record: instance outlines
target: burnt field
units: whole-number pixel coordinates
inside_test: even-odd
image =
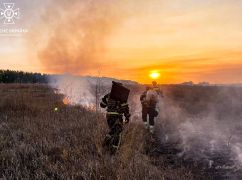
[[[158,134],[159,142],[157,146],[157,153],[165,154],[169,161],[176,166],[175,162],[179,159],[185,167],[190,167],[194,165],[199,168],[201,172],[212,179],[241,179],[242,177],[241,165],[242,145],[241,141],[242,137],[242,88],[238,87],[206,86],[164,86],[165,97],[160,106],[160,113]]]
[[[14,84],[10,85],[0,84],[0,98],[0,178],[13,179],[19,178],[36,179],[158,179],[241,179],[240,167],[241,159],[240,151],[242,147],[240,143],[242,138],[240,135],[242,115],[242,88],[216,87],[162,86],[165,97],[159,105],[160,114],[156,121],[155,141],[151,141],[149,135],[143,128],[139,114],[140,108],[137,100],[139,95],[142,91],[142,87],[133,87],[130,100],[131,109],[134,114],[130,124],[125,127],[122,145],[119,151],[115,156],[111,156],[102,149],[102,141],[107,129],[104,115],[91,108],[84,108],[78,105],[63,105],[64,96],[60,94],[55,94],[53,89],[45,85],[22,85]]]

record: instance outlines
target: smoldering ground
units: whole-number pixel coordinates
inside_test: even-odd
[[[206,169],[221,170],[225,177],[230,178],[237,178],[242,176],[241,171],[242,163],[241,158],[242,142],[242,124],[241,126],[242,114],[241,110],[242,104],[242,88],[228,87],[203,87],[175,86],[173,87],[166,87],[164,88],[166,96],[160,104],[160,116],[158,122],[160,125],[160,135],[161,144],[171,144],[180,150],[177,154],[177,156],[185,160],[196,162],[196,163],[201,165],[201,168]]]
[[[58,76],[53,76],[49,78],[49,85],[53,88],[57,90],[57,93],[62,94],[67,98],[69,103],[74,105],[76,104],[81,105],[87,107],[91,107],[95,106],[95,92],[93,92],[92,86],[90,82],[85,78],[78,77],[69,75],[60,75]]]

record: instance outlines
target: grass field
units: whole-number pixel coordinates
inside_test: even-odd
[[[102,141],[108,130],[104,114],[95,111],[95,109],[63,104],[63,95],[54,93],[55,91],[46,85],[40,85],[0,84],[0,170],[0,178],[9,179],[110,179],[179,179],[215,179],[219,177],[228,177],[226,168],[218,171],[219,163],[230,162],[225,158],[222,162],[221,157],[217,164],[213,157],[206,157],[205,161],[203,156],[207,148],[210,152],[214,146],[219,148],[227,144],[227,133],[235,132],[234,127],[239,128],[242,117],[241,105],[242,99],[242,88],[189,86],[162,86],[165,97],[156,128],[156,141],[151,141],[150,136],[143,127],[139,116],[134,116],[130,124],[126,125],[123,134],[122,145],[116,156],[111,156],[102,149]],[[179,140],[179,147],[186,150],[185,155],[179,157],[171,154],[174,149],[172,144],[171,149],[164,147],[160,143],[169,136],[168,143]],[[130,106],[132,114],[138,106],[135,101],[142,91],[139,86],[131,89]],[[241,136],[235,135],[228,136],[231,149],[240,150],[240,144]],[[209,168],[205,167],[210,161],[214,163]],[[207,168],[211,174],[204,173]],[[196,134],[195,129],[200,133]],[[191,126],[192,122],[196,126]],[[241,177],[241,174],[235,176]]]
[[[9,179],[112,179],[197,179],[202,177],[194,174],[188,169],[182,166],[174,167],[165,161],[163,156],[153,155],[148,152],[152,145],[147,134],[140,123],[136,123],[141,120],[134,121],[125,127],[122,145],[118,153],[114,156],[110,156],[108,153],[104,152],[101,144],[104,136],[108,129],[103,114],[97,113],[91,109],[85,109],[79,106],[65,106],[62,102],[63,96],[54,93],[54,90],[45,85],[26,85],[12,84],[10,85],[0,84],[0,91],[1,96],[0,105],[0,178]],[[57,107],[57,111],[53,110]]]

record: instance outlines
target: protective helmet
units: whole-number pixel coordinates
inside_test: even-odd
[[[157,84],[157,82],[156,81],[152,81],[153,86],[156,86]]]

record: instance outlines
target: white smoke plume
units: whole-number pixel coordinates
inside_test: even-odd
[[[80,105],[86,107],[98,107],[102,97],[109,92],[110,92],[112,85],[112,81],[120,82],[124,84],[126,86],[133,85],[137,85],[137,83],[132,81],[119,80],[111,78],[103,77],[80,76],[76,76],[68,74],[64,74],[66,75],[53,75],[49,77],[49,85],[56,90],[56,93],[61,94],[63,94],[68,100],[71,105]]]
[[[70,104],[75,105],[81,105],[85,106],[90,107],[95,105],[95,96],[92,92],[92,88],[90,83],[87,78],[69,75],[61,75],[57,76],[54,76],[50,78],[49,83],[52,88],[57,89],[58,93],[65,95],[65,96],[70,102]]]
[[[179,94],[174,91],[171,93],[172,88],[167,88],[164,100],[160,105],[160,117],[159,117],[162,128],[161,137],[163,143],[178,143],[183,151],[179,155],[186,159],[187,158],[191,158],[199,160],[204,160],[208,162],[208,166],[212,166],[214,162],[212,157],[216,154],[223,154],[230,161],[234,162],[231,167],[227,167],[224,164],[224,168],[236,168],[241,169],[242,165],[242,124],[241,126],[242,115],[241,111],[242,103],[241,99],[242,95],[240,88],[224,87],[218,87],[211,90],[205,94],[201,93],[202,86],[197,92],[195,87],[192,95],[188,91],[184,94]],[[193,102],[193,97],[202,96],[197,99]],[[174,98],[171,94],[177,96],[181,96],[180,98]],[[183,88],[181,85],[179,88]]]
[[[28,36],[30,47],[36,46],[36,56],[44,72],[59,74],[68,73],[78,75],[90,75],[102,69],[104,71],[114,67],[106,57],[106,53],[108,50],[109,38],[113,32],[121,27],[126,18],[132,16],[133,12],[129,7],[138,4],[133,0],[130,1],[108,0],[103,1],[99,0],[72,0],[71,2],[63,0],[53,1],[55,0],[50,0],[43,13],[41,14],[39,22],[33,27],[35,29]]]

